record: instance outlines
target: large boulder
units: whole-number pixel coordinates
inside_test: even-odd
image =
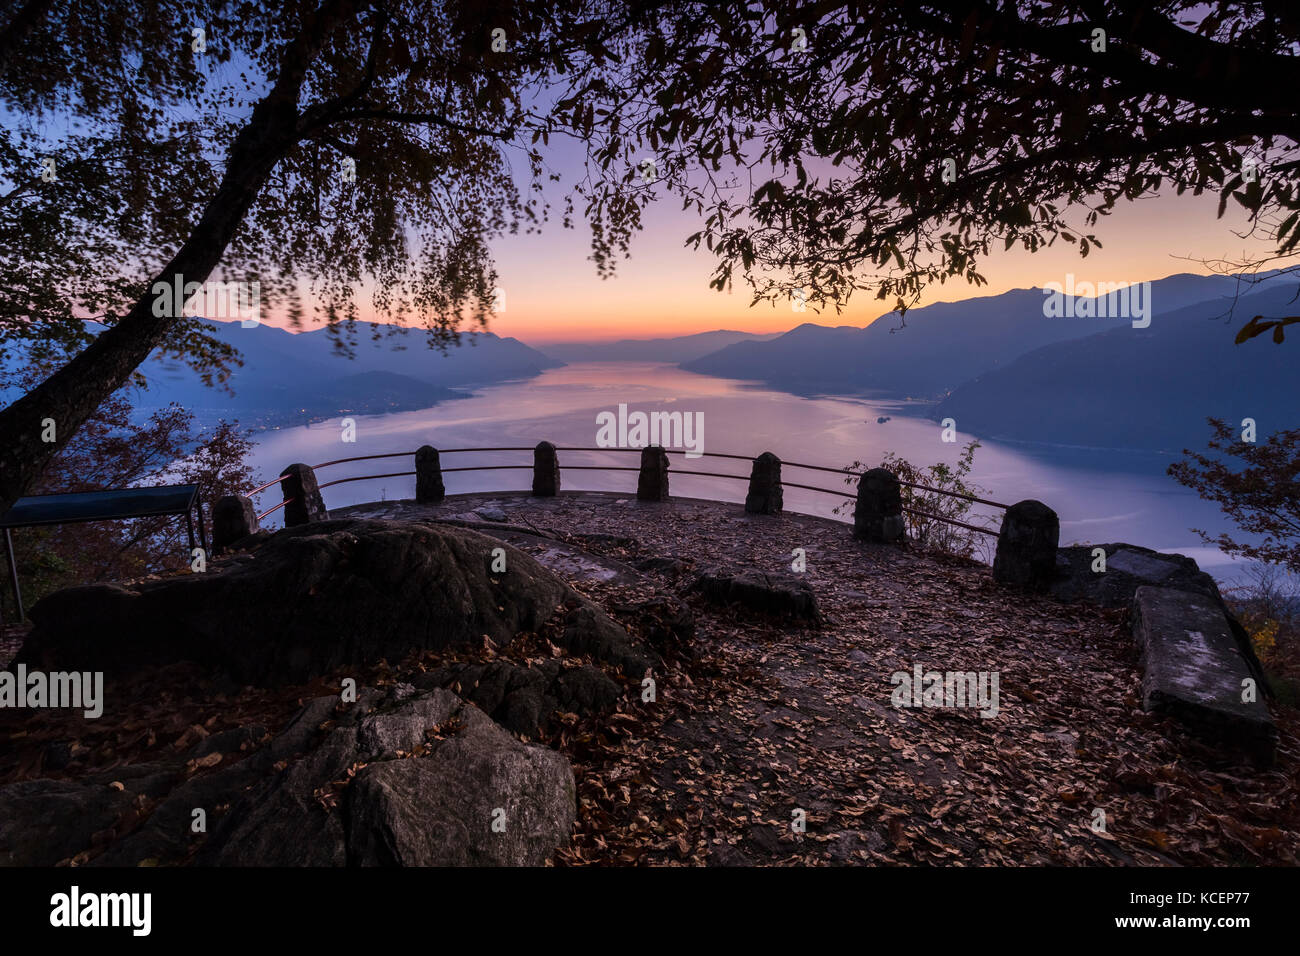
[[[1059,548],[1056,557],[1057,571],[1050,593],[1060,600],[1086,602],[1106,608],[1131,607],[1138,588],[1145,586],[1172,588],[1205,595],[1219,601],[1220,594],[1212,577],[1199,569],[1194,559],[1178,554],[1166,554],[1124,542]],[[1093,570],[1101,566],[1095,553],[1099,549],[1105,554],[1104,570]]]
[[[252,788],[236,801],[198,857],[199,864],[249,866],[372,866],[541,865],[569,839],[576,813],[574,777],[565,757],[547,748],[521,743],[473,706],[443,688],[417,694],[408,688],[379,700],[368,714],[361,705],[334,721],[314,747],[270,780]]]
[[[194,859],[204,865],[341,866],[392,865],[539,865],[568,840],[575,818],[575,783],[566,758],[552,750],[518,741],[478,709],[444,688],[424,692],[400,683],[384,689],[362,688],[355,703],[342,704],[337,696],[315,698],[274,738],[255,726],[210,736],[188,751],[159,762],[118,767],[78,781],[39,779],[0,786],[0,866],[52,866],[69,861],[96,867],[133,867],[148,862],[170,866]],[[608,677],[582,666],[558,679],[568,702],[609,703]],[[205,811],[212,835],[194,829],[195,810]],[[201,772],[208,753],[220,760],[215,770]]]
[[[498,540],[462,528],[392,521],[345,519],[315,523],[280,531],[259,548],[198,573],[173,576],[129,586],[97,585],[62,590],[40,601],[30,612],[35,625],[16,660],[47,669],[65,667],[114,673],[186,659],[226,671],[238,681],[262,685],[297,682],[341,668],[401,658],[412,651],[481,643],[484,635],[503,645],[522,631],[537,631],[563,604],[591,605],[529,555]],[[592,652],[606,652],[616,664],[642,665],[622,629],[593,607],[587,615]],[[506,549],[506,572],[494,573],[492,551]]]

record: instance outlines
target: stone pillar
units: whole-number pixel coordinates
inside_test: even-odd
[[[903,539],[905,532],[905,524],[902,512],[901,485],[895,475],[884,468],[875,468],[863,473],[859,482],[854,519],[854,536],[872,543],[889,543]]]
[[[250,498],[240,495],[226,495],[216,501],[212,509],[213,553],[220,553],[235,542],[256,532],[260,528],[256,510]]]
[[[311,466],[298,462],[287,467],[281,474],[281,488],[285,499],[292,499],[284,508],[284,520],[286,528],[328,518],[316,477]]]
[[[416,475],[416,502],[422,504],[439,504],[445,497],[445,488],[440,465],[440,457],[438,451],[430,445],[423,445],[415,453]]]
[[[669,461],[665,449],[660,446],[649,446],[642,449],[637,494],[638,501],[669,501]]]
[[[773,514],[781,512],[783,508],[783,490],[781,482],[781,459],[771,452],[765,452],[754,459],[745,506],[745,512],[760,514]]]
[[[542,441],[534,448],[534,469],[531,495],[539,497],[549,497],[556,496],[560,489],[560,470],[555,446],[550,442]]]
[[[1049,590],[1056,574],[1056,561],[1059,538],[1059,518],[1053,510],[1037,500],[1023,500],[1008,508],[1001,526],[993,568],[993,576],[998,582],[1042,593]]]

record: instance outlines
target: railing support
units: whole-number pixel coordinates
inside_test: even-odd
[[[745,504],[746,513],[765,514],[773,514],[781,512],[783,508],[783,496],[780,458],[771,452],[764,452],[754,459]]]
[[[217,500],[212,509],[213,553],[220,553],[225,550],[232,544],[256,532],[260,527],[255,506],[250,498],[240,495],[226,495]]]
[[[442,502],[445,497],[445,486],[440,465],[440,458],[438,450],[428,444],[418,449],[415,455],[416,475],[416,502],[423,504],[434,504]]]
[[[993,568],[993,577],[998,582],[1042,593],[1049,590],[1056,574],[1056,561],[1059,538],[1059,518],[1054,511],[1041,502],[1032,499],[1018,502],[1008,508],[1002,523]]]
[[[328,518],[315,473],[311,466],[303,463],[296,463],[289,466],[281,472],[281,487],[284,497],[288,502],[285,506],[285,526],[290,527]]]
[[[901,488],[899,481],[893,473],[883,468],[876,468],[867,471],[860,477],[854,517],[854,536],[872,543],[889,543],[901,539],[905,533],[905,523],[902,511]]]
[[[638,482],[637,499],[643,501],[669,501],[669,461],[665,449],[660,446],[649,446],[642,449]]]
[[[542,440],[534,449],[534,469],[532,487],[532,495],[538,497],[552,497],[557,495],[560,489],[560,472],[555,444]]]

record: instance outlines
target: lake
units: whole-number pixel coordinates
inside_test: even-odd
[[[345,442],[342,419],[259,434],[253,462],[266,481],[292,462],[320,463],[339,458],[413,450],[426,443],[441,449],[470,446],[532,446],[544,439],[559,445],[596,446],[599,412],[627,411],[702,413],[702,450],[753,456],[769,449],[784,460],[843,468],[858,460],[873,466],[890,450],[917,465],[956,461],[969,436],[957,429],[957,442],[944,443],[940,426],[902,403],[848,398],[804,398],[746,383],[687,372],[669,364],[634,362],[590,362],[548,371],[533,379],[483,387],[468,398],[422,410],[355,418],[355,442]],[[1021,445],[981,440],[971,478],[992,499],[1010,504],[1031,497],[1045,502],[1060,514],[1062,544],[1121,541],[1189,555],[1216,577],[1233,578],[1233,562],[1215,548],[1206,546],[1190,528],[1200,527],[1214,534],[1229,528],[1218,509],[1164,475],[1171,457],[1152,454]],[[743,503],[746,482],[682,474],[694,470],[749,476],[748,462],[707,457],[690,459],[670,449],[672,494]],[[565,465],[638,465],[639,457],[629,452],[560,453],[563,490],[624,490],[635,494],[636,473],[563,470]],[[414,496],[413,476],[343,483],[323,491],[327,507]],[[530,470],[445,474],[447,493],[530,488]],[[333,466],[319,472],[321,483],[342,477],[414,470],[412,458],[398,458]],[[840,498],[816,492],[786,489],[785,509],[830,517]],[[532,463],[529,452],[447,454],[441,467]],[[833,489],[841,485],[837,476],[787,467],[783,475],[787,480]],[[257,498],[261,510],[274,505],[279,488],[272,486]],[[981,510],[975,523],[996,522],[995,512]]]

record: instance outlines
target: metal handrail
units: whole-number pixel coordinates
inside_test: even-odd
[[[1009,505],[965,493],[950,491],[899,479],[900,485],[1006,510]],[[345,463],[413,456],[416,452],[395,452],[336,459],[311,466],[314,470]],[[997,531],[903,506],[902,511],[916,516],[951,524],[981,533],[997,535]],[[534,450],[532,446],[497,446],[438,449],[439,455],[474,452],[510,452]],[[782,460],[781,466],[859,477],[863,474],[849,469]],[[533,465],[482,465],[439,469],[443,473],[500,470],[532,470]],[[348,477],[320,484],[321,489],[348,482],[396,477],[408,477],[418,474],[413,471]],[[571,446],[555,446],[556,452],[641,452],[640,448],[627,447]],[[686,476],[748,480],[748,476],[724,473],[673,469],[675,473]],[[842,496],[850,493],[844,489],[831,489],[782,480],[782,486]],[[568,465],[562,470],[640,471],[634,466]],[[699,452],[698,456],[753,461],[753,456],[715,452]],[[250,497],[281,481],[283,475],[247,492]],[[259,515],[259,520],[292,502],[292,498],[283,501]]]
[[[291,503],[296,499],[290,498],[283,501],[257,516],[259,521],[260,521],[278,509],[285,506],[290,503]]]

